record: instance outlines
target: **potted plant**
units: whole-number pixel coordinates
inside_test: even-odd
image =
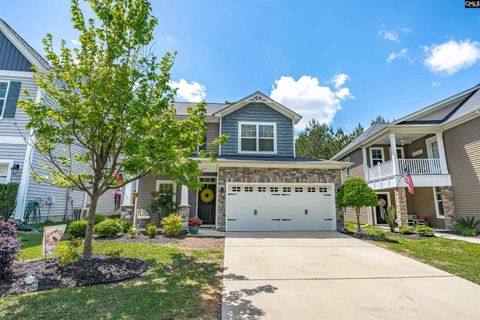
[[[431,224],[431,220],[432,220],[430,216],[426,215],[425,215],[421,217],[421,221],[422,220],[424,221],[425,225],[430,226]]]
[[[191,218],[188,220],[189,232],[191,234],[198,234],[200,225],[202,224],[202,221],[200,219],[196,218]]]

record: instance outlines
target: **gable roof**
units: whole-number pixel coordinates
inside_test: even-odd
[[[242,108],[247,105],[251,103],[258,102],[265,104],[275,110],[289,118],[293,120],[296,125],[300,121],[302,117],[297,113],[272,99],[259,91],[258,91],[244,98],[237,102],[227,106],[224,108],[214,113],[214,115],[222,117]]]
[[[361,144],[382,131],[389,127],[389,124],[385,123],[375,123],[367,129],[350,143],[335,155],[332,158],[332,160],[335,160],[345,155],[350,151],[352,151],[358,147],[362,145]]]
[[[47,71],[51,69],[51,67],[47,61],[34,49],[12,28],[3,20],[0,17],[0,31],[5,35],[30,63],[36,65],[39,69],[43,71]]]
[[[195,102],[174,102],[172,106],[176,109],[177,115],[181,116],[185,116],[188,115],[188,107],[192,107],[198,104]],[[229,106],[229,104],[221,103],[207,103],[205,107],[206,109],[206,115],[208,116],[212,116],[217,112]]]

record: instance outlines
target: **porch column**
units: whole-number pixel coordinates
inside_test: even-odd
[[[445,219],[445,228],[451,230],[456,218],[455,211],[455,205],[454,200],[453,191],[452,187],[441,187],[441,196],[444,213]]]
[[[391,133],[390,135],[389,133],[390,147],[391,153],[392,167],[394,175],[398,175],[399,173],[398,162],[396,140],[395,133]]]
[[[436,138],[439,154],[440,160],[441,172],[444,174],[448,174],[448,169],[447,165],[445,149],[443,141],[443,134],[441,133],[436,133]]]
[[[182,184],[181,189],[181,195],[180,204],[178,207],[180,216],[183,218],[184,228],[184,230],[188,232],[188,220],[190,211],[190,207],[188,197],[188,187]]]
[[[365,179],[367,182],[368,183],[370,179],[369,174],[369,170],[367,156],[367,152],[366,147],[362,146],[362,158],[364,174]]]
[[[397,218],[397,222],[398,226],[408,225],[408,212],[407,203],[406,192],[404,187],[400,187],[398,188],[394,188],[395,205]]]

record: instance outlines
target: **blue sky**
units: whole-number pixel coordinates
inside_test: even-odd
[[[175,0],[153,1],[154,13],[159,19],[154,47],[157,54],[175,50],[179,52],[171,78],[180,86],[180,100],[192,100],[203,98],[211,102],[235,101],[257,90],[271,96],[305,116],[340,126],[350,132],[359,121],[366,127],[379,113],[388,119],[398,118],[420,108],[480,83],[480,14],[480,9],[465,9],[462,0],[428,1],[287,1],[245,0],[239,1]],[[10,0],[0,0],[3,18],[36,49],[42,52],[41,39],[49,31],[57,38],[63,38],[70,42],[76,37],[69,20],[69,2],[61,0],[26,0],[21,2]],[[304,120],[298,129],[306,125]]]

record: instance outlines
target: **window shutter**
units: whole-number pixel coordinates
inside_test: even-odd
[[[11,81],[9,85],[9,88],[5,105],[5,108],[3,116],[5,118],[14,118],[15,116],[16,109],[20,91],[21,83],[22,82],[15,82]]]

